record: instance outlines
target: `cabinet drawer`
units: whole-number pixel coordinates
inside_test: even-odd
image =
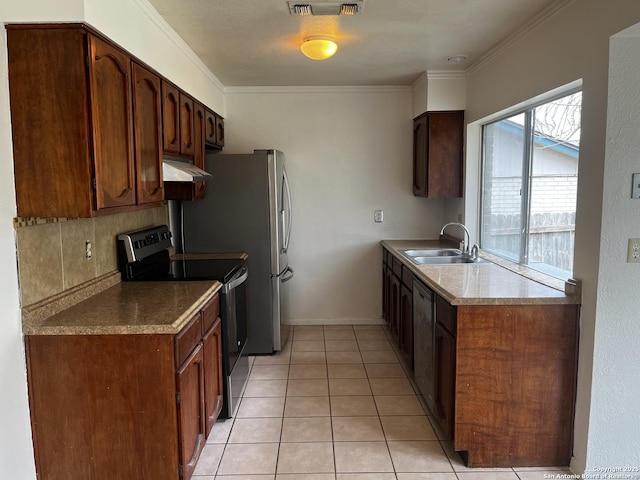
[[[403,277],[402,276],[402,264],[397,258],[393,257],[392,258],[392,267],[393,273],[399,278]]]
[[[402,269],[402,281],[405,286],[411,290],[412,290],[413,286],[413,281],[414,277],[411,271],[407,267],[403,266]]]
[[[203,332],[208,332],[211,327],[219,316],[220,315],[219,294],[216,293],[212,300],[207,303],[202,310]]]
[[[175,356],[176,368],[179,368],[184,362],[201,340],[203,332],[202,329],[202,314],[198,313],[175,337]]]
[[[436,322],[440,323],[445,329],[455,336],[457,331],[457,318],[456,320],[457,311],[456,307],[452,306],[441,297],[436,295],[435,307],[436,311]]]

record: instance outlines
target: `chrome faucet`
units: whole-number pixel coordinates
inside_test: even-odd
[[[466,226],[460,223],[456,222],[451,222],[444,225],[441,230],[439,235],[443,235],[446,228],[450,226],[457,226],[463,229],[466,237],[466,242],[464,239],[462,242],[462,249],[464,254],[469,254],[469,249],[470,237],[469,232]]]

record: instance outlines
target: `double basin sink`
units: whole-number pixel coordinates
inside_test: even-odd
[[[401,252],[416,264],[421,265],[425,264],[429,265],[432,264],[437,265],[456,264],[479,263],[484,262],[482,259],[475,258],[459,249],[451,248],[445,248],[443,249],[409,249],[401,250]]]

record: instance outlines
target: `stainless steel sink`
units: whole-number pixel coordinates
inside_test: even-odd
[[[413,249],[401,250],[405,255],[413,258],[418,257],[455,257],[463,255],[463,253],[461,250],[453,248],[447,248],[445,249]]]
[[[469,256],[463,255],[458,256],[428,256],[410,257],[413,262],[417,264],[458,264],[475,263],[479,263],[481,260],[475,260]]]
[[[471,256],[462,252],[461,250],[453,248],[448,248],[444,249],[413,249],[401,250],[402,253],[415,263],[419,265],[426,264],[442,265],[451,264],[484,263],[484,260],[471,258]]]

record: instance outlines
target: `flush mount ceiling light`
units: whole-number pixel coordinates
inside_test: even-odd
[[[305,39],[305,40],[301,46],[301,50],[304,55],[314,60],[324,60],[332,56],[336,53],[338,46],[330,37],[313,36]]]
[[[313,0],[309,2],[291,1],[288,2],[289,11],[291,15],[307,16],[311,15],[315,16],[324,15],[354,15],[363,11],[364,0],[352,0],[348,2],[343,2],[332,0]]]
[[[450,63],[461,63],[465,61],[467,57],[464,55],[455,55],[447,58],[447,61]]]

